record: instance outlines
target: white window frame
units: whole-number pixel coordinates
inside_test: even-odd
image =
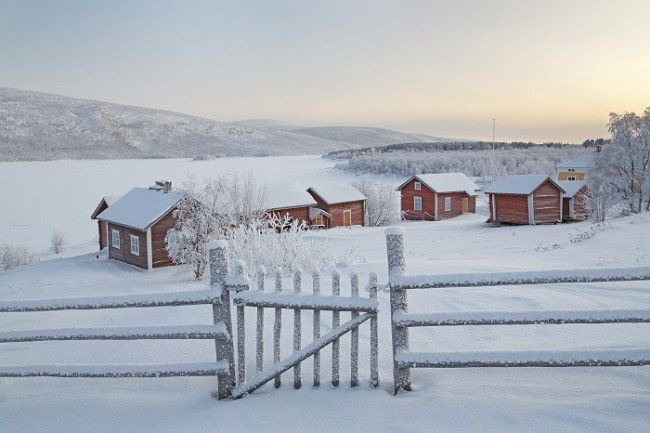
[[[417,181],[415,181],[414,184],[414,190],[416,191],[420,191],[421,189],[421,182]]]
[[[413,207],[414,211],[422,211],[422,198],[419,196],[414,196],[413,199]]]
[[[139,236],[133,235],[131,233],[130,238],[130,251],[132,255],[139,256],[140,240]],[[138,247],[134,251],[134,245]]]
[[[575,172],[575,168],[570,168],[569,167],[568,172]]]
[[[570,181],[576,181],[576,176],[568,176],[567,180]]]
[[[451,201],[452,197],[445,197],[444,206],[444,211],[447,212],[451,211]]]
[[[118,229],[111,229],[111,246],[116,249],[121,249],[120,232]]]

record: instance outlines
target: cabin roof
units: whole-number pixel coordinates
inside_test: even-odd
[[[563,161],[557,164],[557,169],[578,168],[587,168],[591,167],[593,159],[593,154],[587,154],[579,157]]]
[[[144,231],[173,209],[185,195],[185,191],[179,190],[172,190],[165,193],[165,191],[146,188],[133,188],[97,216],[97,219],[125,226]]]
[[[420,174],[413,176],[397,188],[400,190],[413,179],[417,179],[432,190],[439,193],[456,192],[464,191],[471,196],[476,196],[478,192],[481,188],[467,176],[464,173],[457,172],[453,173]]]
[[[121,196],[119,195],[115,195],[111,196],[106,196],[102,197],[102,198],[95,209],[91,215],[91,219],[96,219],[98,215],[100,212],[100,210],[102,203],[106,203],[107,207],[109,207],[113,205]]]
[[[543,183],[548,180],[559,188],[564,193],[564,189],[554,181],[545,175],[514,175],[500,178],[491,184],[485,191],[486,193],[509,194],[520,194],[529,195]]]
[[[557,184],[563,188],[565,192],[563,197],[569,198],[573,198],[578,191],[587,184],[583,181],[558,181]]]
[[[315,187],[313,186],[308,189],[308,191],[313,193],[319,197],[329,205],[348,202],[363,201],[368,199],[357,189],[351,185],[347,184],[337,184],[333,185],[329,184],[330,185],[320,185]]]
[[[270,211],[278,209],[282,209],[298,207],[310,207],[317,206],[317,204],[313,197],[303,188],[305,187],[289,184],[272,184],[267,186],[264,199],[264,208]]]

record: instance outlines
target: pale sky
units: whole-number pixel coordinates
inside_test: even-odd
[[[558,140],[579,142],[590,137],[604,136],[609,111],[638,111],[650,105],[650,1],[540,1],[263,1],[70,1],[0,0],[0,86],[12,87],[170,110],[226,121],[253,118],[270,118],[297,124],[320,125],[371,125],[449,137],[491,139],[491,118],[497,117],[497,139],[545,141]]]

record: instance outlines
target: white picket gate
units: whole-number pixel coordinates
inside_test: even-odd
[[[607,323],[635,323],[650,322],[650,309],[597,311],[541,311],[495,312],[488,311],[449,313],[408,313],[407,291],[415,289],[434,289],[438,288],[570,283],[628,281],[650,281],[650,267],[522,272],[488,273],[472,273],[437,275],[409,275],[405,274],[404,234],[401,229],[390,228],[386,232],[390,296],[393,357],[394,393],[411,390],[410,368],[522,367],[624,366],[650,365],[650,348],[642,350],[597,350],[535,351],[534,355],[513,351],[487,352],[483,351],[418,353],[409,351],[409,327],[515,325],[582,323],[598,324]]]

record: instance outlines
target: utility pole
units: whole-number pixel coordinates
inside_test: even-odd
[[[495,118],[493,118],[492,127],[492,153],[491,157],[492,167],[492,182],[496,181],[495,180],[495,163],[494,159],[495,143]]]

